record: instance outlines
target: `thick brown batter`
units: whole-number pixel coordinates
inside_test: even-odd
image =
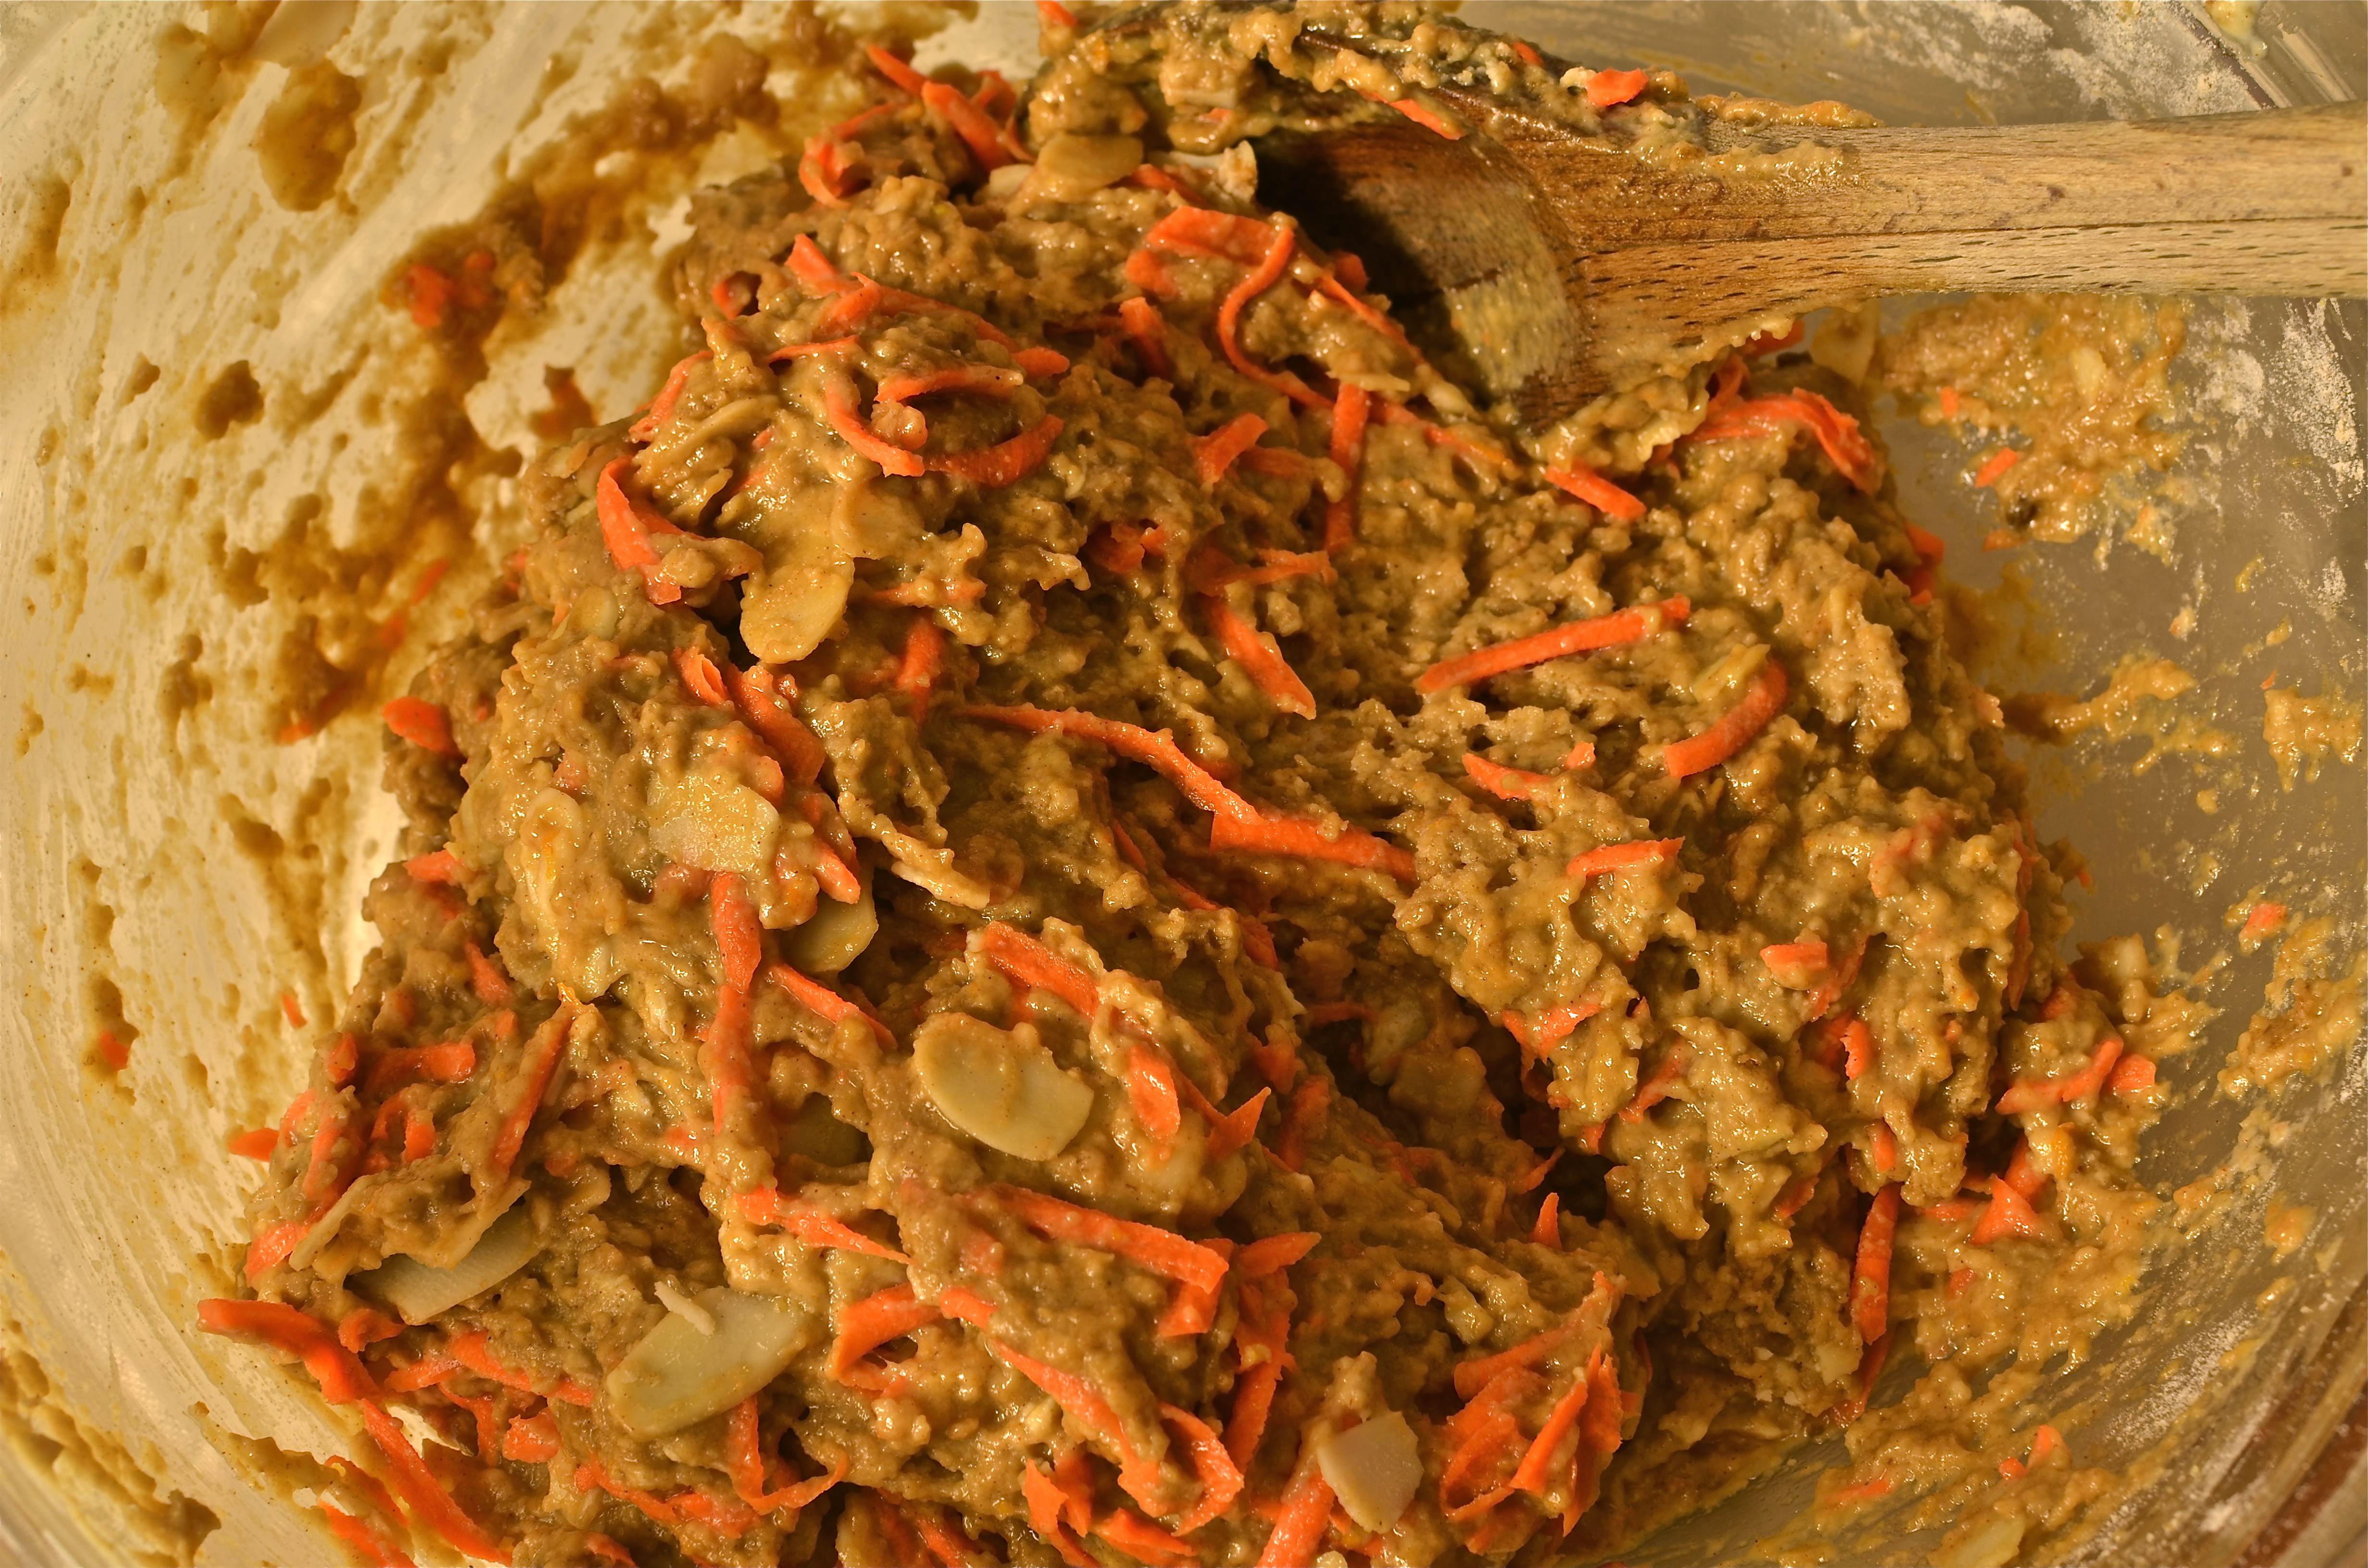
[[[247,1266],[258,1301],[209,1304],[209,1324],[296,1349],[334,1399],[359,1401],[404,1514],[462,1550],[520,1562],[1304,1562],[1588,1559],[1862,1412],[1888,1355],[1935,1362],[1910,1401],[1865,1417],[1834,1511],[2027,1451],[1956,1545],[1960,1562],[2000,1562],[2091,1494],[2058,1440],[2015,1431],[2040,1366],[2126,1311],[2148,1199],[2127,1174],[2155,1100],[2142,954],[2066,961],[2059,861],[2034,841],[1997,707],[1950,655],[1931,594],[1938,546],[1894,512],[1844,383],[1800,356],[1729,355],[1602,404],[1525,450],[1423,362],[1360,276],[1247,202],[1243,150],[1194,157],[1290,19],[1181,8],[1161,51],[1056,58],[1019,121],[998,79],[926,82],[885,56],[883,99],[782,172],[705,198],[681,290],[707,338],[635,421],[579,434],[527,476],[544,539],[390,718],[389,780],[412,825],[368,906],[385,939],[280,1131]],[[1971,1441],[1962,1372],[2014,1357]],[[1667,87],[1638,82],[1589,112],[1647,115]],[[1342,11],[1404,40],[1429,22]],[[438,1432],[424,1460],[389,1401]]]

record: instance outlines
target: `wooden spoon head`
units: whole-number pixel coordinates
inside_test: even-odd
[[[1609,378],[1593,359],[1581,275],[1558,233],[1542,222],[1542,202],[1520,164],[1484,132],[1452,142],[1410,121],[1354,123],[1322,131],[1278,131],[1257,140],[1260,203],[1292,212],[1318,244],[1360,256],[1375,290],[1388,298],[1409,335],[1440,369],[1531,426],[1546,426],[1607,389]]]

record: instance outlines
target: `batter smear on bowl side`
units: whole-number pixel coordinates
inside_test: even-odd
[[[2054,1428],[2006,1430],[2044,1363],[2128,1312],[2150,1199],[2129,1174],[2157,1090],[2142,956],[2112,948],[2067,966],[2061,851],[2037,844],[1998,710],[1943,642],[1936,540],[1896,512],[1847,382],[1763,341],[1657,378],[1524,445],[1428,365],[1346,256],[1251,203],[1247,149],[1210,152],[1227,94],[1288,17],[1178,9],[1165,55],[1075,49],[1048,63],[1025,115],[999,76],[928,78],[879,50],[880,103],[811,142],[794,167],[701,197],[680,295],[706,338],[633,417],[562,443],[523,479],[542,538],[385,719],[407,839],[368,898],[381,945],[265,1153],[243,1300],[207,1302],[204,1325],[291,1351],[368,1434],[340,1533],[385,1561],[409,1528],[491,1561],[845,1564],[1590,1561],[1841,1425],[1855,1459],[1823,1489],[1827,1515],[1964,1473],[1961,1426],[2012,1454],[1954,1561],[2000,1562],[2095,1492]],[[1604,72],[1578,88],[1595,112],[1646,114],[1675,85]],[[1933,1365],[1905,1403],[1866,1413],[1887,1358]],[[1432,48],[1434,22],[1360,11],[1392,47]],[[1964,1374],[2011,1358],[1977,1421]]]

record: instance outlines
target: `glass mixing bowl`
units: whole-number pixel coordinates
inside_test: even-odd
[[[809,26],[787,11],[700,6],[364,6],[329,0],[261,22],[255,8],[23,4],[0,16],[0,571],[11,623],[0,639],[0,719],[14,739],[0,781],[0,1558],[32,1564],[328,1562],[299,1453],[344,1452],[347,1437],[254,1351],[194,1333],[194,1303],[233,1287],[249,1171],[222,1151],[225,1134],[268,1121],[291,1091],[308,1036],[286,1014],[328,1017],[369,941],[351,912],[391,843],[370,697],[396,688],[489,571],[472,556],[416,608],[404,602],[472,515],[503,516],[505,449],[531,450],[544,366],[566,365],[601,413],[630,408],[674,354],[653,247],[679,240],[682,177],[731,178],[780,150],[780,132],[729,122],[677,133],[676,176],[608,159],[537,194],[544,221],[582,223],[579,258],[537,314],[486,339],[484,378],[463,394],[426,377],[381,290],[415,241],[480,214],[495,188],[638,71],[679,81],[709,30],[772,34]],[[2167,561],[2123,543],[1983,554],[1990,507],[1947,434],[1888,418],[1903,506],[1955,545],[1949,561],[2017,633],[1985,670],[2003,688],[2089,690],[2129,651],[2173,657],[2200,682],[2183,707],[2237,737],[2236,759],[2140,766],[2143,741],[2096,742],[2035,756],[2044,835],[2071,836],[2097,865],[2079,934],[2144,933],[2184,973],[2235,948],[2229,911],[2267,892],[2361,942],[2368,801],[2356,761],[2281,789],[2260,738],[2261,678],[2359,697],[2363,682],[2362,335],[2361,304],[2199,301],[2181,374],[2192,419]],[[2160,1191],[2222,1172],[2225,1198],[2162,1249],[2135,1322],[2065,1376],[2053,1410],[2083,1459],[2135,1476],[2127,1494],[2042,1554],[2071,1562],[2326,1565],[2362,1551],[2361,1393],[2368,1328],[2362,1051],[2262,1101],[2222,1098],[2214,1074],[2258,1004],[2267,951],[2218,965],[2204,994],[2220,1010],[2198,1051],[2166,1066],[2176,1096],[2143,1166]],[[1593,64],[1675,66],[1698,88],[1851,101],[1895,123],[2018,122],[2229,111],[2361,96],[2368,16],[2358,5],[1895,4],[1473,5],[1466,15]],[[1633,1552],[1634,1564],[1753,1561],[1803,1506],[1830,1451],[1813,1451]],[[1032,8],[990,4],[921,51],[1026,70]],[[344,715],[284,744],[275,697],[290,672],[359,671]],[[786,131],[837,107],[823,78],[775,69]],[[2300,1244],[2281,1256],[2262,1237],[2271,1205],[2308,1212]],[[1922,1562],[1933,1537],[1901,1535],[1863,1561]]]

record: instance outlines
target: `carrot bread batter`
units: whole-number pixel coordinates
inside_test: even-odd
[[[526,476],[543,539],[386,719],[409,839],[368,901],[384,939],[275,1141],[245,1267],[256,1299],[207,1303],[205,1324],[290,1349],[368,1428],[372,1509],[332,1518],[381,1560],[406,1528],[521,1564],[1588,1561],[1840,1424],[1861,1462],[1827,1489],[1833,1508],[2016,1460],[1952,1551],[1998,1563],[2089,1495],[2053,1429],[2014,1430],[2040,1365],[2126,1312],[2149,1199],[2128,1175],[2155,1091],[2144,963],[2115,949],[2067,969],[2059,852],[2036,845],[1997,710],[1942,642],[1933,540],[1896,514],[1841,382],[1800,357],[1725,353],[1520,447],[1424,362],[1347,256],[1250,204],[1247,157],[1209,141],[1255,62],[1297,19],[1181,9],[1165,52],[1079,47],[1049,64],[1023,114],[1000,78],[929,81],[880,51],[881,103],[812,143],[795,168],[704,197],[681,296],[706,337],[633,421],[580,433]],[[1577,83],[1590,114],[1651,116],[1674,87],[1614,72]],[[1861,1416],[1887,1356],[1934,1364],[1907,1402]],[[1319,13],[1414,51],[1435,25],[1372,10]],[[1964,1373],[2015,1358],[1975,1415]],[[1537,68],[1491,41],[1483,64]]]

